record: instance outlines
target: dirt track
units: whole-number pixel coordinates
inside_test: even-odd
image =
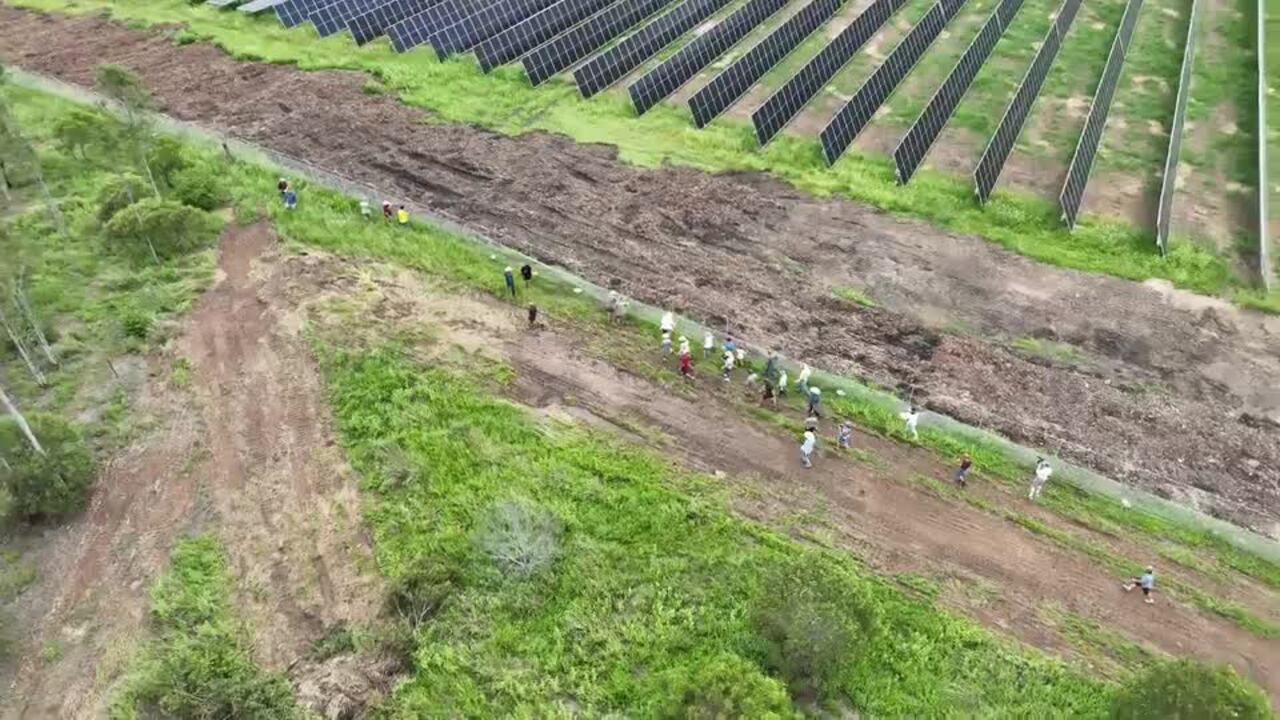
[[[711,175],[689,170],[642,171],[619,164],[611,149],[538,134],[511,139],[473,128],[424,125],[421,114],[388,98],[363,95],[363,75],[341,72],[304,73],[289,67],[237,62],[209,45],[175,46],[167,37],[94,18],[54,18],[0,6],[0,55],[8,62],[86,85],[97,63],[118,61],[138,70],[168,113],[216,127],[354,178],[397,191],[533,254],[651,302],[673,305],[756,341],[777,344],[792,356],[898,387],[914,386],[931,407],[1030,444],[1044,446],[1112,475],[1280,537],[1280,319],[1245,315],[1216,301],[1036,264],[975,238],[951,236],[844,201],[816,200],[760,175]],[[1066,365],[1011,352],[1007,343],[1024,335],[1070,343],[1084,352],[1082,365]],[[862,286],[884,309],[862,309],[832,298],[832,286]]]

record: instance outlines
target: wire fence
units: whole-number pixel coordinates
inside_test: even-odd
[[[1201,4],[1199,0],[1193,0],[1190,12],[1173,118],[1171,126],[1169,144],[1163,173],[1157,213],[1156,230],[1157,247],[1162,255],[1167,252],[1171,221],[1172,206],[1177,183],[1178,166],[1192,74],[1197,28]]]
[[[1256,41],[1258,122],[1257,129],[1258,175],[1259,269],[1262,282],[1268,291],[1274,287],[1274,268],[1270,258],[1270,249],[1268,197],[1270,190],[1270,180],[1268,172],[1268,150],[1269,130],[1267,122],[1268,90],[1266,67],[1266,0],[1257,0]]]
[[[958,439],[994,448],[1015,463],[1031,468],[1039,456],[1054,460],[1055,477],[1084,491],[1111,499],[1133,509],[1206,531],[1244,550],[1280,564],[1280,542],[1104,476],[1045,451],[1022,446],[992,432],[965,424],[940,413],[921,411],[919,426],[937,430]],[[238,160],[261,164],[348,195],[370,201],[395,194],[318,167],[307,161],[244,141],[193,123],[157,114],[155,124],[165,132],[204,147],[219,149]],[[609,298],[609,291],[560,267],[550,265],[499,243],[424,205],[404,203],[415,218],[477,244],[499,257],[498,262],[513,265],[528,263],[539,271],[539,276],[572,288],[603,303]],[[898,413],[907,409],[908,403],[891,393],[844,376],[814,369],[810,384],[834,391],[843,391],[847,397],[888,412]],[[115,110],[113,104],[90,91],[49,78],[10,68],[15,83],[83,104],[92,104]],[[664,309],[632,301],[629,316],[657,327]],[[676,330],[695,338],[712,329],[695,320],[681,317]],[[744,346],[759,357],[766,351],[747,342]],[[794,372],[800,365],[783,357],[783,365]]]

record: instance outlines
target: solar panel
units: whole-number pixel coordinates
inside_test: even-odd
[[[442,61],[455,53],[466,51],[482,41],[506,29],[551,5],[555,0],[502,0],[435,33],[428,40]]]
[[[490,3],[485,0],[444,0],[415,15],[387,28],[386,32],[395,50],[401,53],[426,42],[432,34],[469,16],[482,9]]]
[[[241,1],[239,0],[206,0],[205,5],[221,8],[235,5]]]
[[[575,72],[575,80],[583,97],[591,97],[629,73],[650,57],[700,23],[726,4],[730,0],[685,0],[681,4],[648,24],[616,45],[579,68]]]
[[[1041,43],[1040,47],[976,166],[974,174],[976,193],[981,203],[986,202],[1009,155],[1060,47],[1062,40],[1073,21],[1081,4],[1081,0],[1064,0],[1052,25]]]
[[[848,0],[815,0],[795,14],[691,97],[689,103],[697,127],[703,127],[735,102],[769,70],[791,52],[807,37],[830,18]]]
[[[562,0],[476,46],[475,53],[484,72],[489,72],[494,68],[517,59],[549,39],[612,3],[615,0]]]
[[[854,140],[904,78],[908,75],[915,64],[967,0],[939,0],[916,25],[823,130],[820,136],[825,158],[829,165],[834,162]]]
[[[1173,118],[1171,126],[1170,137],[1157,208],[1156,233],[1157,246],[1163,255],[1167,250],[1171,219],[1171,215],[1182,136],[1189,95],[1191,72],[1195,50],[1195,37],[1200,5],[1199,0],[1193,0],[1190,12]]]
[[[283,3],[286,0],[254,0],[239,6],[236,10],[248,14],[255,14],[275,7]]]
[[[380,0],[337,0],[310,13],[309,18],[322,38],[340,31],[346,28],[348,20],[375,7]]]
[[[764,146],[786,126],[821,89],[883,25],[894,14],[905,4],[906,0],[876,0],[798,72],[752,113],[752,121],[759,145]]]
[[[624,0],[606,8],[575,28],[544,45],[522,59],[525,70],[532,84],[537,85],[567,68],[606,44],[618,35],[671,2],[671,0]]]
[[[440,0],[391,0],[349,20],[348,25],[357,44],[362,45],[380,36],[391,26],[417,14],[440,2]]]
[[[1097,153],[1113,96],[1139,14],[1143,0],[1129,0],[1111,48],[1107,64],[1094,97],[1078,144],[1072,159],[1059,199],[1063,219],[1069,228],[1073,228],[1077,218],[1092,165]]]
[[[894,151],[897,181],[903,184],[909,181],[948,121],[987,58],[1022,5],[1024,0],[1002,0],[973,40]]]
[[[785,5],[789,0],[751,0],[706,33],[692,41],[678,52],[629,86],[628,90],[637,114],[642,114],[672,93]]]
[[[306,22],[310,13],[333,0],[287,0],[274,7],[276,16],[284,27],[294,27]]]

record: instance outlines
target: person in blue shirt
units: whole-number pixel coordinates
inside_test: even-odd
[[[504,270],[504,282],[507,290],[513,299],[516,297],[516,286],[515,284],[513,268],[508,265]]]
[[[1122,586],[1126,592],[1130,592],[1136,587],[1141,588],[1144,598],[1144,602],[1148,604],[1153,604],[1154,600],[1151,596],[1154,586],[1154,570],[1153,566],[1147,566],[1144,573],[1140,577],[1132,578]]]

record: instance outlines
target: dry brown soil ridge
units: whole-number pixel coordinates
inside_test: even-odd
[[[169,36],[92,17],[47,16],[0,6],[0,58],[81,86],[91,84],[95,65],[117,61],[138,70],[167,113],[235,135],[371,185],[390,189],[550,263],[641,298],[723,324],[732,333],[781,347],[792,357],[914,392],[929,407],[1032,446],[1044,447],[1097,470],[1269,534],[1280,537],[1280,320],[1241,312],[1224,303],[1162,288],[1037,264],[973,237],[954,236],[843,200],[815,199],[758,174],[709,174],[686,169],[641,170],[618,162],[614,150],[538,133],[512,138],[470,127],[423,124],[424,114],[389,97],[363,95],[364,75],[350,72],[302,72],[292,67],[236,61],[210,45],[175,46]],[[1012,351],[1008,344],[1022,336],[1053,340],[1079,348],[1081,362],[1052,361]],[[882,307],[863,309],[831,297],[834,286],[863,287]]]

